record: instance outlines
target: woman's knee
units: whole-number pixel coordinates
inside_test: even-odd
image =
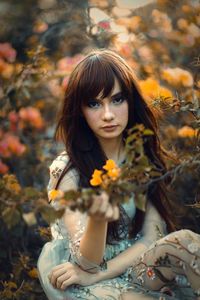
[[[169,234],[164,237],[157,242],[157,244],[164,244],[172,242],[173,243],[179,244],[179,242],[186,241],[192,241],[196,239],[197,239],[197,234],[194,232],[188,229],[183,229],[176,231]],[[199,240],[200,242],[200,239]]]

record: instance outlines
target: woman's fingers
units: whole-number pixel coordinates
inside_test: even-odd
[[[112,219],[113,215],[113,208],[109,203],[109,205],[105,214],[105,218],[108,220]]]
[[[113,208],[114,209],[114,213],[113,218],[114,220],[118,220],[120,215],[119,211],[119,207],[115,205]]]
[[[110,205],[108,208],[107,212],[106,213],[106,217],[109,222],[117,220],[119,217],[119,210],[118,206],[115,205],[115,206]]]
[[[114,206],[109,203],[109,197],[107,193],[106,192],[102,192],[101,195],[95,196],[93,196],[93,202],[91,207],[89,210],[89,214],[90,216],[99,220],[103,220],[108,221],[117,220],[119,217],[119,209],[116,205]]]
[[[73,264],[69,262],[65,262],[65,263],[60,264],[52,268],[52,272],[60,269],[64,267],[73,267]]]
[[[49,279],[52,285],[55,287],[57,282],[58,277],[59,277],[66,273],[66,272],[65,268],[61,268],[58,270],[54,271],[50,274]]]
[[[56,281],[56,286],[55,284],[56,288],[60,289],[63,283],[63,282],[67,281],[71,276],[69,271],[68,273],[67,270],[63,275],[59,276]]]
[[[102,195],[101,201],[99,209],[99,214],[104,215],[106,212],[108,208],[109,204],[109,198],[107,194],[105,192],[104,194],[106,195]]]
[[[78,279],[77,275],[72,275],[71,277],[64,281],[63,282],[61,286],[60,287],[61,290],[64,290],[69,286],[73,284],[77,284],[78,283]]]
[[[59,278],[63,275],[72,270],[73,270],[74,266],[74,265],[68,262],[67,262],[65,263],[64,263],[54,267],[51,272],[48,276],[50,283],[55,287],[57,287],[57,282],[58,278]],[[59,284],[60,286],[60,283]]]
[[[93,197],[93,202],[91,208],[89,209],[89,213],[90,215],[94,215],[94,214],[98,213],[100,205],[101,205],[101,200],[100,198],[96,196],[97,197]]]
[[[91,207],[89,211],[90,214],[104,214],[107,208],[109,200],[109,198],[107,194],[108,193],[103,192],[99,195],[97,195],[93,196],[93,202]]]

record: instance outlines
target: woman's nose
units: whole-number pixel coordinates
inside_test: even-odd
[[[109,105],[105,105],[103,112],[103,120],[106,121],[110,121],[114,119],[114,114]]]

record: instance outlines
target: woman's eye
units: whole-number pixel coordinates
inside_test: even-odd
[[[87,106],[90,108],[98,108],[100,105],[100,103],[94,100],[90,100],[92,101],[88,101]]]
[[[120,103],[124,102],[125,98],[121,96],[121,97],[113,99],[112,102],[115,104],[122,104]]]

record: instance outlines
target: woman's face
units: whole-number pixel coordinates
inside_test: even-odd
[[[97,98],[88,100],[87,104],[82,107],[82,111],[86,121],[88,125],[91,129],[98,139],[110,139],[117,138],[122,135],[122,133],[126,127],[128,122],[128,103],[126,99],[122,93],[121,88],[117,79],[116,80],[111,95],[103,99],[100,99],[101,94],[97,96]]]

